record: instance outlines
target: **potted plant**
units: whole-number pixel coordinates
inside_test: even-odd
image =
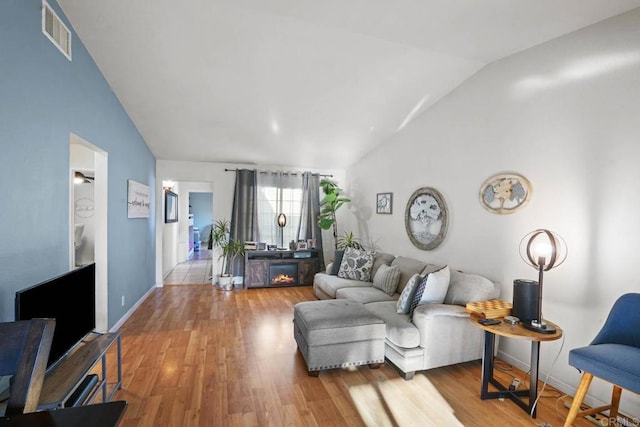
[[[223,273],[219,279],[219,285],[221,290],[232,290],[234,285],[232,271],[228,271],[232,268],[236,259],[244,256],[244,242],[228,239],[222,247],[222,252],[221,257],[223,260]]]
[[[337,210],[344,205],[344,203],[350,202],[350,199],[340,196],[343,190],[332,180],[324,178],[320,181],[320,185],[326,197],[320,202],[321,211],[319,215],[318,224],[322,230],[326,230],[333,228],[334,245],[336,250],[338,249],[338,241],[336,217]]]
[[[343,236],[339,237],[337,240],[337,244],[336,246],[338,250],[343,250],[349,247],[360,250],[364,250],[363,246],[355,236],[352,232],[345,232]]]
[[[224,263],[225,259],[224,254],[224,248],[227,244],[229,240],[230,224],[228,220],[224,219],[218,219],[212,226],[209,241],[210,249],[213,249],[218,255],[217,259],[223,263],[220,266],[219,273],[213,277],[213,284],[219,283],[219,278],[224,271]]]

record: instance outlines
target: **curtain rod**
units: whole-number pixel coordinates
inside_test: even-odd
[[[313,175],[317,175],[321,177],[333,177],[333,175],[329,174],[321,174],[313,173]],[[257,171],[257,172],[262,174],[271,173],[279,173],[275,171]],[[226,173],[227,172],[235,172],[241,169],[229,169],[225,168]],[[288,173],[294,175],[302,174],[304,172],[285,172],[283,173]]]

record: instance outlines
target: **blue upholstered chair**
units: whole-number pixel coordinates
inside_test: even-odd
[[[605,323],[600,331],[589,346],[572,349],[569,353],[569,364],[583,373],[581,380],[565,423],[565,427],[571,426],[576,418],[609,410],[609,417],[615,419],[618,414],[618,407],[622,388],[640,394],[640,293],[628,293],[619,297],[613,306]],[[613,384],[613,391],[610,405],[579,411],[594,376]]]

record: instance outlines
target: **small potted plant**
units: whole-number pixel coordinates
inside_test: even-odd
[[[218,254],[217,259],[222,262],[218,271],[218,274],[212,276],[212,284],[219,283],[219,279],[224,270],[224,263],[225,259],[224,254],[224,248],[227,244],[229,240],[230,224],[228,220],[224,219],[218,219],[212,226],[210,233],[210,249],[212,249]]]
[[[345,232],[343,236],[337,238],[337,250],[343,250],[349,247],[360,250],[364,250],[363,246],[360,242],[358,238],[356,238],[353,232]]]
[[[219,283],[220,289],[225,291],[232,290],[234,286],[232,271],[228,271],[233,268],[233,266],[236,259],[244,256],[244,242],[228,239],[222,247],[222,252],[221,257],[223,261],[223,272],[219,279]]]

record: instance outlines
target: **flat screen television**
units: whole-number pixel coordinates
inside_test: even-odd
[[[34,318],[54,318],[56,321],[52,343],[48,361],[48,367],[52,366],[74,346],[89,333],[95,330],[95,263],[93,263],[73,270],[25,289],[16,292],[15,303],[15,320],[26,320]]]

